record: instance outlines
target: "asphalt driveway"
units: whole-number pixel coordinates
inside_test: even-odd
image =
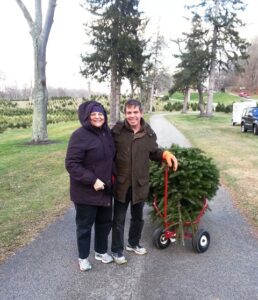
[[[160,299],[203,299],[207,300],[238,299],[258,299],[258,241],[251,235],[249,226],[233,206],[229,193],[222,186],[211,204],[212,211],[205,214],[201,221],[200,227],[208,230],[211,236],[211,244],[207,252],[200,254],[194,252],[189,240],[184,247],[174,244],[164,250],[158,250],[152,244],[152,234],[155,228],[148,215],[149,207],[145,206],[145,225],[142,240],[142,244],[147,247],[149,253],[143,257],[127,252],[128,264],[120,266],[113,263],[106,265],[94,260],[93,251],[89,257],[94,267],[91,271],[82,273],[78,270],[75,234],[74,212],[73,208],[43,231],[31,244],[22,249],[0,266],[0,299],[6,300],[13,299],[35,300],[52,299],[84,299],[91,300],[96,299],[123,300]],[[173,142],[185,146],[190,146],[189,142],[161,115],[156,115],[151,118],[152,127],[157,133],[159,145],[168,146]]]

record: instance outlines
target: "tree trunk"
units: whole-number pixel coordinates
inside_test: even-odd
[[[88,85],[88,99],[91,100],[91,83],[89,80]]]
[[[116,101],[117,97],[116,95],[117,89],[116,91],[117,75],[116,68],[114,65],[111,69],[111,88],[110,105],[110,125],[112,128],[115,124],[117,119],[116,118],[117,114],[116,111],[117,105]]]
[[[33,100],[33,115],[32,138],[32,142],[35,143],[45,142],[48,140],[47,125],[47,113],[48,97],[48,93],[46,85],[46,79],[45,68],[46,64],[44,56],[40,50],[41,48],[38,43],[34,42],[34,77]]]
[[[215,84],[216,66],[216,60],[217,44],[218,32],[218,28],[217,24],[215,24],[213,30],[213,38],[212,47],[211,60],[211,64],[209,78],[208,97],[206,109],[206,116],[212,116],[213,114],[213,96]],[[218,16],[220,1],[221,0],[215,0],[215,18]]]
[[[187,113],[188,109],[188,105],[190,97],[190,91],[189,87],[186,87],[184,95],[184,101],[183,106],[182,113]]]
[[[151,86],[150,94],[149,103],[149,113],[152,113],[153,109],[153,105],[154,91],[155,80],[153,79]]]
[[[205,110],[203,98],[203,90],[201,86],[199,86],[197,87],[199,99],[198,104],[198,108],[200,112],[200,114],[201,116],[205,115]]]
[[[130,98],[132,98],[133,100],[134,96],[134,81],[132,80],[130,80],[130,90],[131,88]]]
[[[142,90],[142,101],[144,105],[144,111],[146,112],[150,112],[151,110],[150,108],[151,96],[152,98],[151,94],[152,86],[149,80],[148,79],[152,77],[151,76],[149,72],[146,77],[147,79],[143,87],[141,90]]]
[[[145,87],[141,89],[141,101],[143,105],[143,108],[145,112],[149,112],[150,110],[150,99],[151,89],[148,83],[146,83]]]
[[[120,106],[121,90],[121,78],[118,78],[117,82],[116,83],[116,121],[120,120]]]
[[[44,143],[48,140],[47,125],[47,113],[48,95],[46,83],[46,49],[49,36],[50,32],[53,22],[54,14],[57,0],[49,0],[45,19],[45,23],[42,28],[42,13],[41,0],[35,0],[35,19],[34,22],[28,10],[24,4],[22,0],[15,0],[22,11],[25,18],[30,28],[30,32],[32,39],[33,43],[34,55],[34,84],[32,96],[33,104],[33,113],[32,136],[32,143],[38,144],[40,143]]]
[[[212,68],[210,72],[209,83],[208,92],[208,96],[206,108],[206,116],[212,116],[213,114],[212,103],[213,105],[213,97],[215,81],[215,67],[213,63],[213,61],[211,64]]]

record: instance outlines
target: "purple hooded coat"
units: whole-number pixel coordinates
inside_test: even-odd
[[[65,165],[70,177],[70,195],[71,199],[74,203],[101,206],[111,206],[111,193],[113,161],[115,153],[114,144],[110,130],[107,125],[107,116],[103,106],[99,103],[95,101],[89,101],[80,105],[78,112],[80,122],[82,126],[73,132],[69,142],[65,161]],[[105,122],[101,128],[92,127],[89,117],[94,106],[99,106],[104,110]],[[95,191],[93,186],[97,178],[104,182],[105,186],[105,190]]]

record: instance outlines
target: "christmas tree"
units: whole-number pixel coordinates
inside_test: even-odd
[[[184,223],[189,222],[193,225],[192,228],[193,234],[197,229],[194,222],[200,213],[206,200],[210,200],[214,197],[219,186],[219,172],[217,167],[213,160],[209,157],[201,150],[197,148],[184,148],[177,145],[173,145],[168,149],[166,149],[174,154],[178,161],[178,169],[175,173],[169,168],[168,179],[167,200],[168,198],[167,215],[166,220],[160,216],[160,212],[163,216],[164,210],[164,174],[166,166],[164,163],[162,165],[152,162],[150,169],[150,196],[148,202],[151,206],[155,197],[156,199],[159,213],[153,208],[151,215],[154,220],[162,224],[165,221],[177,229],[177,237],[178,241],[180,236],[183,242]]]

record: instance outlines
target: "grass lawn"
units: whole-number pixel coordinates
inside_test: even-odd
[[[222,183],[226,185],[230,190],[234,199],[236,204],[242,213],[247,216],[249,222],[258,229],[258,157],[257,153],[258,147],[258,136],[254,136],[252,132],[244,133],[240,133],[240,126],[231,126],[231,114],[217,113],[211,118],[202,118],[197,114],[189,114],[173,113],[166,118],[172,123],[186,136],[193,146],[200,148],[213,158],[219,167]]]
[[[237,102],[241,101],[241,98],[238,96],[233,95],[226,93],[221,92],[218,92],[214,93],[214,98],[213,102],[216,103],[223,103],[226,105],[234,103],[232,102]],[[183,101],[184,97],[182,93],[178,92],[176,92],[169,98],[173,101]],[[198,93],[194,92],[192,92],[191,95],[191,102],[198,102]],[[207,101],[207,97],[208,97],[207,93],[204,93],[204,100]]]
[[[0,155],[1,159],[0,170],[0,224],[1,228],[0,237],[0,262],[18,248],[25,245],[34,238],[36,234],[63,212],[71,205],[69,198],[68,187],[68,176],[64,166],[64,159],[68,140],[72,131],[79,126],[77,122],[68,122],[48,126],[49,138],[53,138],[56,143],[38,146],[25,145],[31,138],[31,129],[6,130],[4,133],[0,134]]]

